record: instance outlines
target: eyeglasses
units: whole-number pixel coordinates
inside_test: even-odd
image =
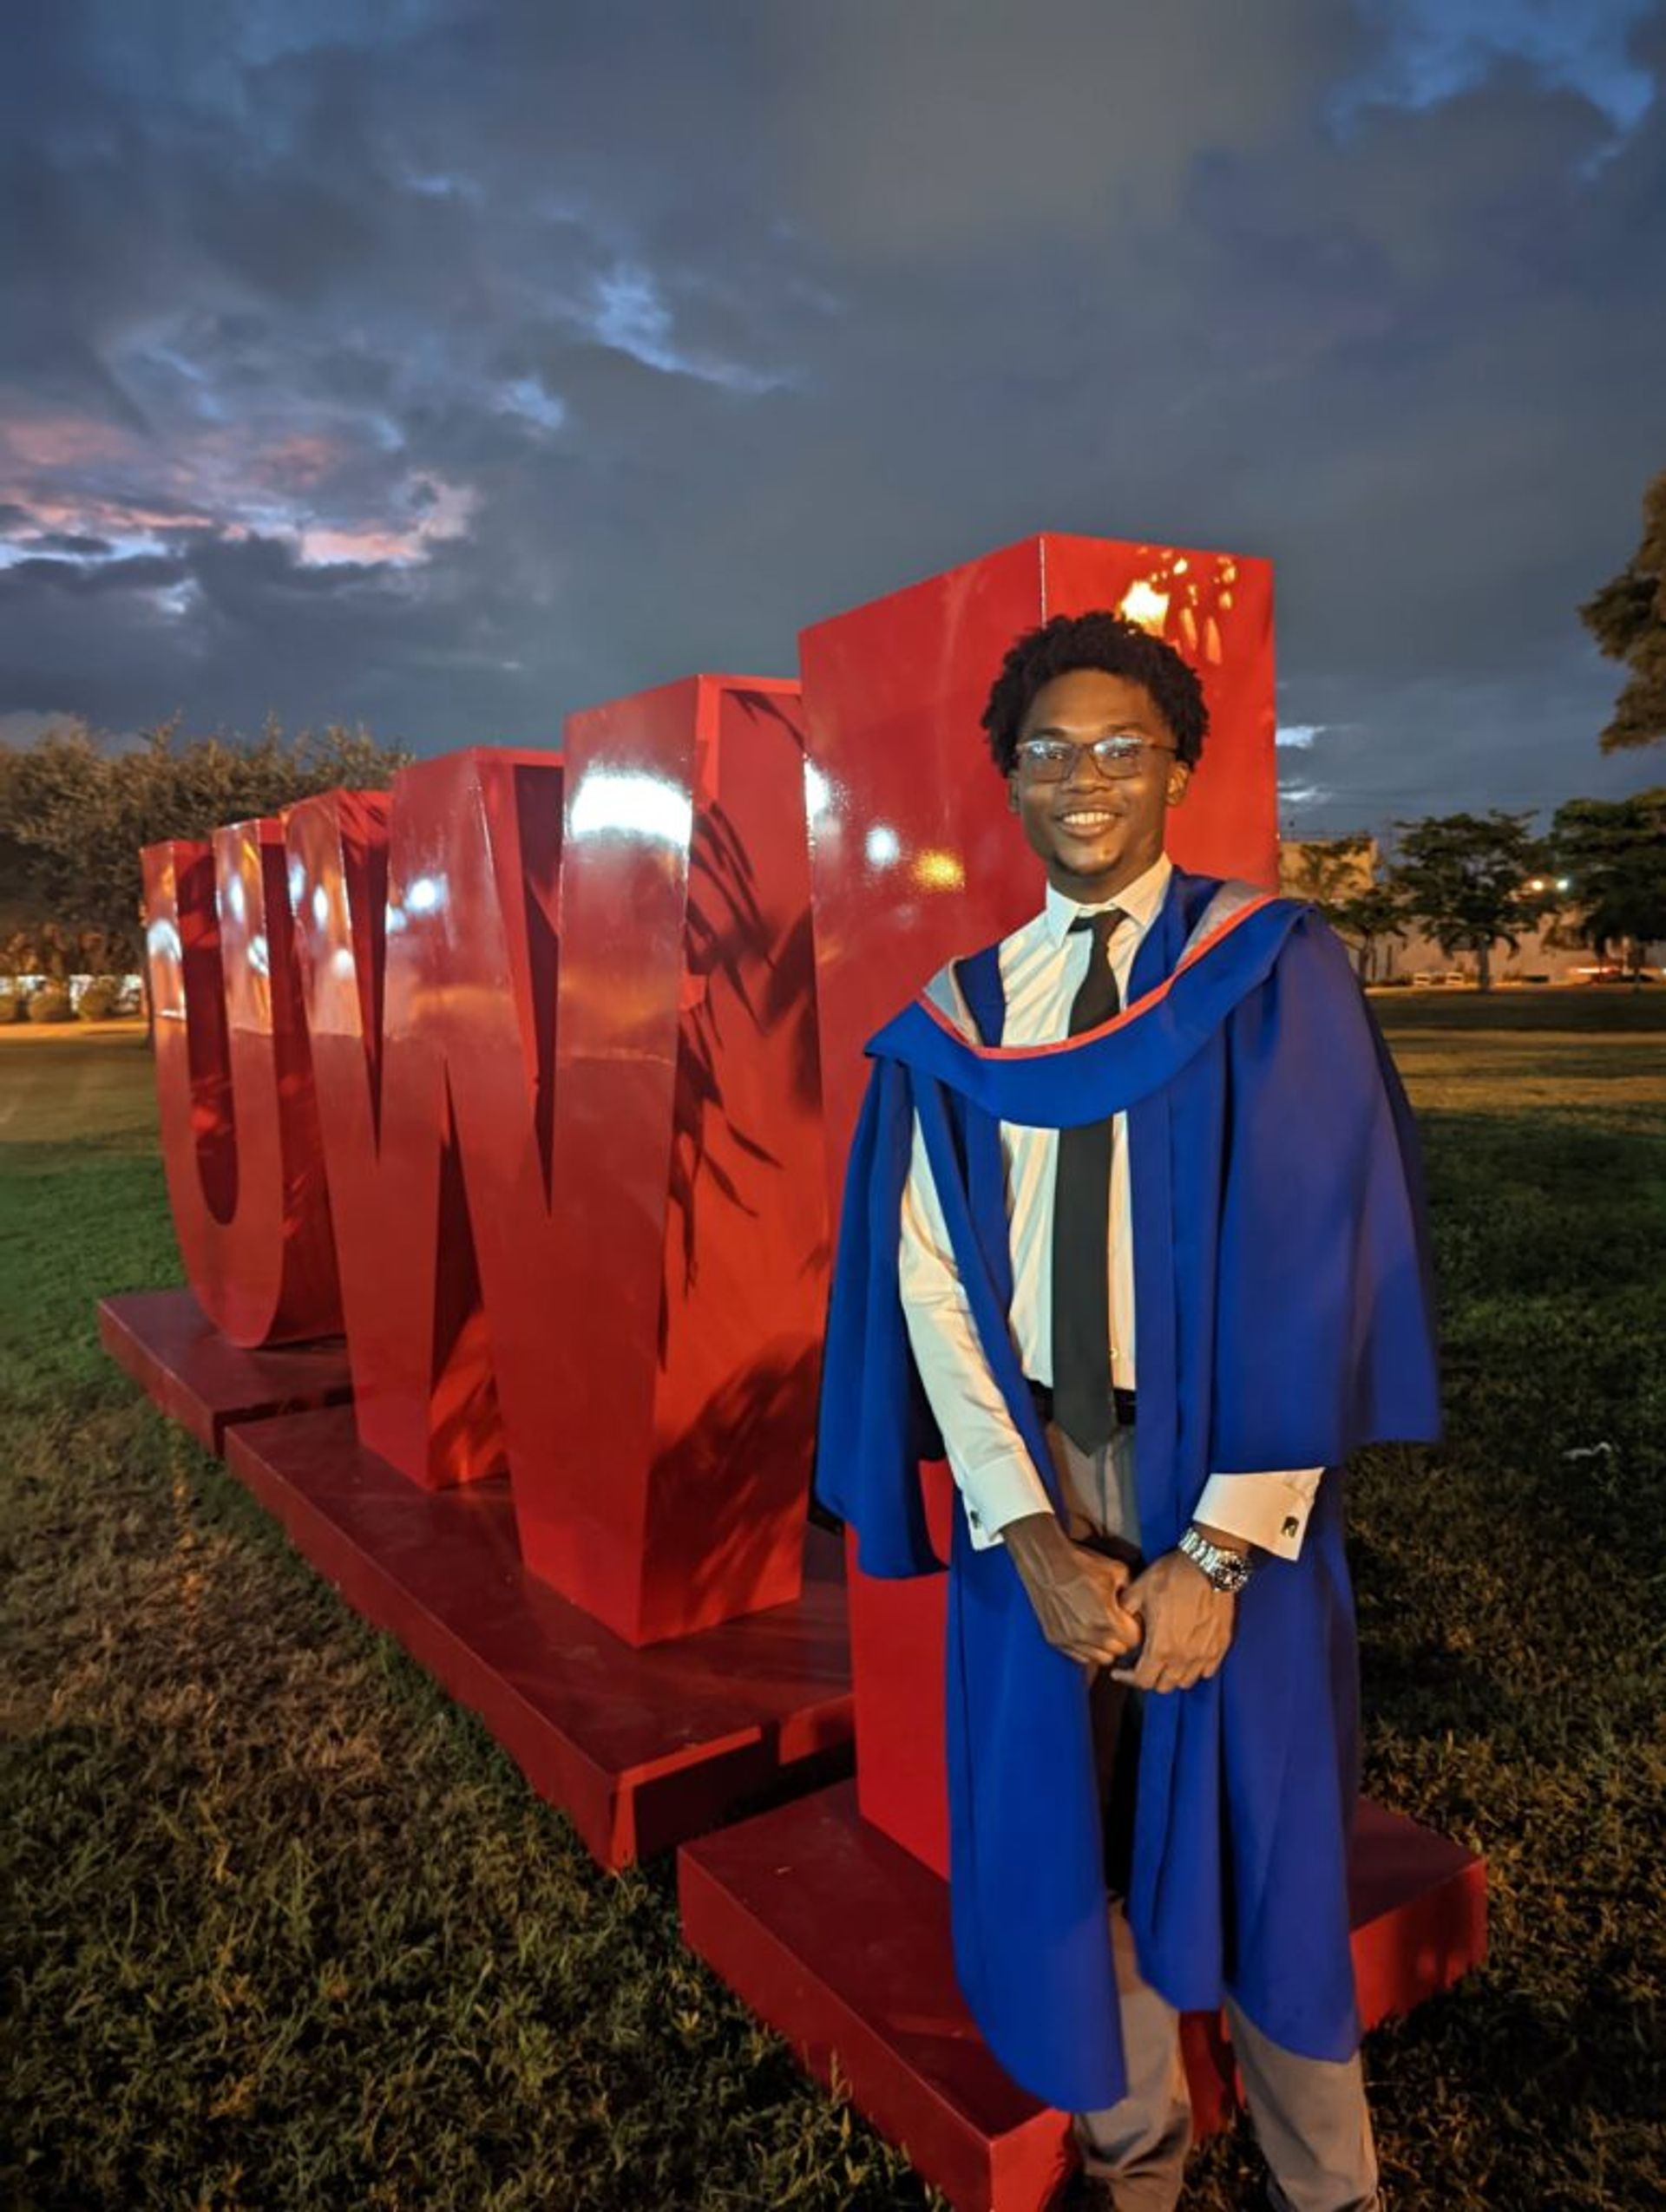
[[[1026,782],[1054,782],[1066,780],[1081,755],[1091,755],[1099,773],[1111,779],[1128,779],[1140,773],[1147,752],[1175,754],[1178,749],[1131,733],[1110,733],[1081,746],[1064,738],[1037,736],[1019,741],[1015,749],[1018,769]]]

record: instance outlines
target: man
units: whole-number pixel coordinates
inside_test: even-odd
[[[1438,1397],[1415,1148],[1404,1099],[1341,946],[1306,908],[1172,868],[1164,835],[1200,758],[1208,718],[1198,680],[1174,650],[1112,613],[1054,618],[1013,645],[983,717],[1012,808],[1046,877],[1042,913],[999,944],[948,968],[869,1045],[876,1064],[851,1155],[829,1331],[817,1477],[823,1499],[856,1527],[863,1567],[883,1575],[935,1571],[915,1462],[945,1450],[965,1502],[954,1530],[947,1645],[952,1904],[958,1977],[992,2049],[1025,2087],[1075,2115],[1082,2202],[1148,2212],[1177,2202],[1190,2135],[1177,2013],[1224,2005],[1279,2212],[1354,2212],[1378,2202],[1349,1958],[1345,1861],[1354,1782],[1355,1654],[1341,1528],[1341,1462],[1361,1443],[1437,1434]]]

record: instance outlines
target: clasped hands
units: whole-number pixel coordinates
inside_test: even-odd
[[[1192,1561],[1176,1551],[1161,1556],[1137,1577],[1126,1564],[1073,1542],[1051,1512],[1027,1515],[1008,1525],[1002,1533],[1046,1639],[1055,1649],[1086,1665],[1109,1666],[1134,1688],[1162,1692],[1187,1688],[1217,1672],[1231,1643],[1236,1599],[1217,1589]]]

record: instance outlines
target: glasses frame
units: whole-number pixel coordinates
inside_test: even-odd
[[[1079,756],[1091,755],[1096,775],[1107,781],[1130,781],[1146,767],[1145,755],[1152,753],[1177,756],[1178,748],[1132,732],[1109,732],[1080,745],[1065,738],[1037,736],[1018,740],[1014,750],[1014,774],[1026,783],[1065,783],[1070,781]],[[1071,757],[1059,760],[1058,774],[1039,770],[1026,748],[1064,748]],[[1112,761],[1125,764],[1112,767]]]

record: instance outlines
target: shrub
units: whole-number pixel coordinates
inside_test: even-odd
[[[0,1025],[18,1023],[27,1019],[28,994],[14,986],[0,985]]]
[[[68,1023],[75,1018],[68,989],[51,983],[36,991],[28,1000],[28,1018],[34,1023]]]
[[[121,978],[111,976],[95,976],[89,982],[81,995],[76,1010],[79,1018],[87,1022],[104,1021],[114,1018],[124,1011],[124,987]]]

